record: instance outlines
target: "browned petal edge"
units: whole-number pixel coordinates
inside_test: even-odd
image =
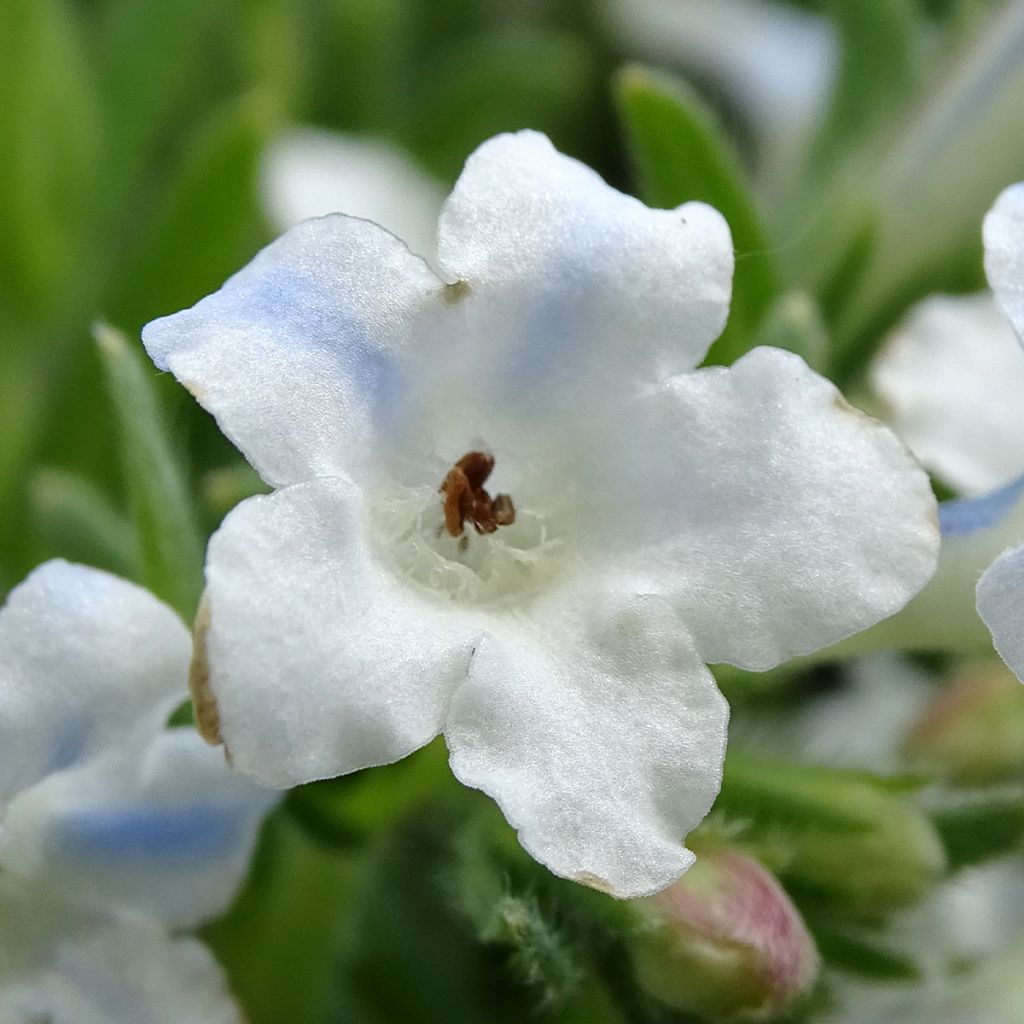
[[[195,619],[193,630],[193,653],[189,668],[189,688],[193,704],[195,723],[200,734],[210,745],[221,745],[223,741],[220,731],[220,719],[218,706],[209,684],[209,668],[207,656],[207,638],[211,620],[210,603],[204,591]]]
[[[444,284],[442,295],[446,303],[450,305],[455,305],[464,299],[470,294],[471,288],[469,282],[462,280]]]
[[[608,881],[590,872],[580,872],[573,876],[575,881],[592,888],[610,895],[615,895],[614,889]]]

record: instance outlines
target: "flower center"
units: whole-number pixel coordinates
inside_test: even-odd
[[[371,505],[371,520],[378,550],[392,568],[416,588],[459,603],[488,604],[518,603],[541,591],[567,570],[569,549],[564,538],[551,528],[546,514],[527,508],[517,510],[508,494],[489,495],[484,486],[494,467],[493,455],[471,450],[451,467],[440,488],[391,486],[376,493]]]
[[[492,534],[501,526],[511,525],[515,520],[515,509],[510,495],[500,493],[492,499],[483,486],[494,467],[494,458],[488,453],[472,450],[460,458],[448,473],[439,490],[444,496],[443,505],[446,531],[453,537],[462,537],[466,519],[472,523],[478,534]]]

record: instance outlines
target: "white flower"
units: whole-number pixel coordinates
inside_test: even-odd
[[[308,218],[338,212],[371,220],[403,239],[416,254],[427,255],[433,251],[438,213],[444,198],[443,188],[394,145],[383,139],[358,137],[312,128],[295,128],[276,137],[264,154],[261,167],[261,191],[269,220],[281,232]]]
[[[140,588],[99,571],[58,561],[44,564],[11,593],[0,614],[0,984],[0,1021],[48,1020],[58,1024],[164,1024],[229,1024],[240,1019],[219,967],[200,942],[170,936],[169,929],[191,928],[225,909],[245,874],[259,824],[274,798],[228,768],[192,729],[164,729],[169,712],[183,700],[191,645],[188,633],[172,611]]]
[[[887,419],[925,465],[962,493],[977,495],[1008,483],[1024,470],[1024,359],[1014,330],[990,293],[965,296],[931,296],[914,308],[877,357],[872,368],[872,384],[889,409]]]
[[[1020,338],[1024,339],[1024,182],[1005,189],[986,217],[983,229],[986,273],[997,301]],[[1018,677],[1024,678],[1024,543],[1003,552],[982,575],[977,586],[977,608],[979,614],[992,633],[995,649]],[[1024,481],[1022,477],[993,495],[959,503],[965,517],[976,519],[974,532],[984,541],[986,532],[1001,538],[1003,521],[1019,507]]]
[[[606,186],[594,172],[556,152],[542,135],[497,136],[473,154],[441,214],[436,258],[447,284],[384,230],[340,215],[300,224],[194,309],[148,324],[143,338],[153,358],[189,387],[277,492],[238,505],[213,538],[207,560],[207,629],[198,664],[209,673],[198,697],[219,710],[219,731],[237,767],[269,785],[286,786],[399,759],[444,731],[457,777],[495,797],[530,853],[557,873],[630,897],[662,889],[693,861],[680,840],[707,812],[719,784],[728,710],[703,662],[722,661],[761,670],[862,628],[899,608],[933,570],[937,538],[928,481],[892,433],[848,407],[834,388],[788,352],[756,349],[732,367],[692,371],[725,323],[732,267],[729,232],[720,215],[700,203],[656,212]]]
[[[839,50],[832,25],[826,18],[772,0],[604,0],[605,17],[631,53],[680,65],[723,89],[746,115],[766,150],[762,162],[766,171],[778,174],[779,166],[790,166],[824,115],[836,74]]]

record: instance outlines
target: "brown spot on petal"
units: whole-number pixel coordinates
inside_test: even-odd
[[[220,731],[219,709],[209,684],[209,668],[207,656],[207,638],[211,620],[210,604],[205,593],[200,602],[194,625],[193,636],[193,653],[189,669],[189,687],[192,699],[196,726],[201,736],[212,745],[221,745],[223,741]]]
[[[466,298],[470,294],[471,288],[467,281],[460,280],[453,283],[445,284],[443,291],[443,297],[446,303],[450,305],[454,305]]]
[[[616,895],[614,888],[608,881],[596,875],[589,872],[580,872],[573,877],[575,881],[602,892],[612,895]]]

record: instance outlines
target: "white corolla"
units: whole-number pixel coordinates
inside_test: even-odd
[[[157,364],[174,372],[277,491],[242,502],[225,520],[208,549],[204,633],[194,668],[196,696],[209,737],[223,741],[236,768],[279,788],[397,760],[444,732],[457,778],[494,796],[531,854],[559,874],[629,897],[666,887],[693,862],[681,839],[707,813],[719,785],[728,711],[705,662],[764,669],[839,639],[897,611],[934,571],[937,542],[934,502],[925,476],[891,431],[848,407],[835,388],[786,351],[754,349],[733,367],[696,369],[727,317],[733,260],[729,230],[719,213],[699,203],[658,211],[616,191],[537,133],[496,136],[473,154],[440,215],[434,272],[387,231],[365,221],[335,215],[297,225],[196,307],[147,325],[143,340]]]
[[[184,699],[190,649],[189,633],[173,612],[142,589],[99,571],[58,561],[44,564],[13,591],[0,613],[0,1021],[46,1021],[60,1024],[234,1024],[241,1019],[220,968],[201,942],[171,932],[191,928],[223,911],[243,879],[262,818],[274,801],[273,794],[231,771],[192,729],[166,729],[168,714]]]
[[[889,410],[886,418],[927,468],[963,494],[975,496],[1009,483],[1024,472],[1024,356],[1011,324],[990,292],[962,296],[934,295],[917,305],[892,335],[872,366],[872,385]]]
[[[1010,187],[1001,194],[985,220],[984,231],[986,273],[997,300],[1020,338],[1024,340],[1024,182]],[[977,585],[977,605],[979,613],[991,631],[996,650],[1020,678],[1024,678],[1024,543],[1002,553],[983,574]],[[1024,478],[1009,489],[1018,500],[1024,485]]]

